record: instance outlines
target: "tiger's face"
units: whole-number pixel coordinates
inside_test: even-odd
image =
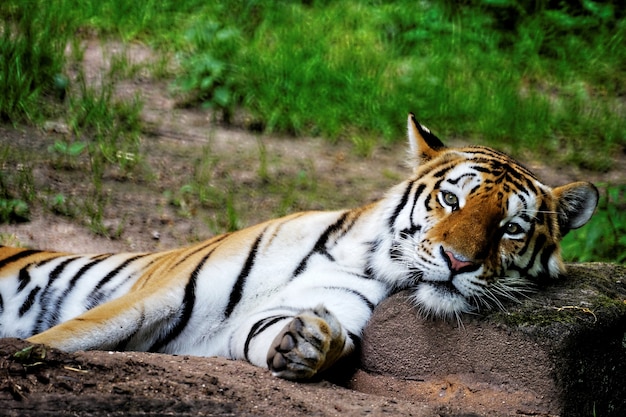
[[[393,234],[390,250],[391,260],[410,281],[408,286],[413,288],[413,300],[426,315],[441,316],[457,316],[461,312],[471,311],[482,305],[502,307],[501,298],[515,298],[516,294],[529,288],[531,281],[545,276],[556,277],[563,271],[559,242],[569,230],[584,225],[594,212],[599,194],[593,184],[580,182],[553,189],[543,184],[530,172],[514,160],[499,152],[485,147],[447,148],[411,116],[409,120],[409,137],[416,164],[414,177],[396,190],[396,205],[392,207],[388,218]]]

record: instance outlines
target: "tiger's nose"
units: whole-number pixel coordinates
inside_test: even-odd
[[[459,272],[462,270],[471,270],[476,265],[470,261],[466,261],[458,259],[456,255],[453,252],[444,250],[442,246],[441,251],[443,256],[447,263],[450,270],[454,272]]]

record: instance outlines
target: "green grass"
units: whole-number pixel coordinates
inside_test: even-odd
[[[52,195],[50,204],[60,212],[75,213],[77,206],[88,212],[95,230],[102,231],[102,211],[108,200],[101,183],[105,171],[113,169],[130,178],[143,159],[138,147],[140,100],[115,100],[115,82],[132,76],[134,69],[122,56],[112,58],[112,68],[101,87],[89,86],[76,70],[82,51],[79,42],[87,36],[145,42],[177,65],[157,64],[151,70],[160,77],[169,77],[182,104],[209,108],[221,119],[230,123],[238,112],[245,114],[246,124],[256,129],[293,134],[322,136],[331,141],[350,141],[358,155],[368,156],[377,146],[404,139],[403,115],[410,111],[442,137],[465,137],[469,143],[485,143],[515,154],[530,151],[548,160],[602,171],[612,168],[611,155],[626,148],[626,111],[623,100],[626,90],[626,16],[620,1],[538,2],[527,0],[481,0],[416,2],[405,0],[391,2],[344,0],[262,2],[257,0],[233,0],[226,2],[155,0],[132,2],[124,0],[47,1],[41,0],[4,0],[0,7],[0,121],[16,124],[63,118],[71,129],[71,139],[53,145],[50,152],[59,164],[73,169],[87,159],[93,191],[89,202],[74,202]],[[618,259],[623,247],[618,239],[600,255],[590,247],[580,255],[571,239],[606,241],[609,235],[595,236],[590,230],[602,229],[603,233],[622,233],[624,221],[615,209],[620,204],[610,195],[595,218],[600,226],[572,233],[565,244],[574,259],[601,258]],[[237,193],[223,190],[215,195],[201,184],[202,173],[198,171],[185,187],[172,193],[173,205],[205,204],[212,199],[230,207],[226,219],[215,220],[220,227],[235,228],[239,223],[235,209]],[[7,185],[0,197],[6,217],[19,216],[31,201]],[[289,188],[308,179],[306,174],[282,185],[287,208],[295,197]],[[269,179],[268,158],[260,144],[261,175]],[[21,181],[14,175],[3,182]],[[609,195],[620,186],[608,187]]]
[[[399,1],[383,4],[375,2],[317,2],[310,6],[295,3],[241,2],[212,6],[206,13],[225,28],[235,28],[240,35],[239,48],[226,50],[219,58],[230,65],[229,78],[244,107],[268,130],[318,135],[334,140],[353,137],[356,132],[373,132],[384,141],[403,139],[403,127],[397,121],[399,115],[412,110],[444,136],[473,136],[478,140],[516,151],[527,148],[595,169],[607,169],[611,164],[604,155],[626,144],[624,111],[618,97],[626,90],[626,78],[622,69],[626,58],[623,45],[626,25],[612,10],[597,18],[587,10],[588,18],[579,24],[578,18],[557,10],[542,10],[519,19],[512,30],[503,29],[487,2],[468,2],[450,12],[441,2],[421,3]]]
[[[107,201],[107,193],[102,187],[102,178],[106,170],[113,167],[125,173],[131,172],[141,159],[138,153],[139,115],[142,106],[139,100],[118,100],[113,97],[118,78],[130,69],[122,57],[111,57],[111,68],[100,87],[88,85],[78,63],[71,60],[81,58],[82,52],[74,33],[85,24],[84,15],[80,15],[72,2],[63,0],[52,2],[27,1],[7,1],[0,4],[0,120],[15,124],[23,122],[39,123],[51,119],[60,119],[70,128],[65,140],[58,140],[48,148],[52,161],[57,168],[77,170],[82,162],[88,166],[91,190],[83,201],[69,201],[64,195],[57,195],[43,202],[55,212],[67,215],[84,215],[88,224],[97,233],[107,234],[102,217]],[[36,192],[31,168],[23,163],[14,161],[15,157],[4,150],[0,162],[8,166],[0,178],[0,221],[22,221],[28,218],[30,205],[35,199]],[[19,161],[29,161],[34,158],[17,157]],[[67,73],[70,69],[75,75],[71,80]],[[69,44],[71,53],[65,54]]]
[[[3,2],[0,6],[0,97],[0,120],[13,123],[25,120],[35,121],[41,119],[45,113],[41,106],[45,103],[44,96],[59,97],[64,94],[63,85],[58,82],[62,73],[64,63],[63,52],[70,35],[73,22],[63,11],[69,9],[71,2],[63,0],[55,2],[55,7],[38,7],[40,2],[26,0],[21,2]]]
[[[10,145],[0,146],[0,223],[19,222],[29,220],[30,216],[29,204],[35,199],[36,190],[33,175],[33,169],[30,163],[24,162],[30,160],[23,155],[15,151]]]
[[[615,262],[626,264],[626,184],[617,185],[603,184],[601,188],[601,198],[599,204],[598,211],[587,225],[578,231],[566,235],[562,243],[562,248],[567,261],[597,262],[602,261]]]
[[[605,154],[625,145],[626,118],[619,97],[626,92],[625,50],[626,23],[618,3],[572,2],[562,9],[520,0],[448,2],[364,2],[360,1],[276,2],[243,1],[215,2],[160,0],[133,3],[120,0],[61,2],[7,0],[0,8],[0,14],[15,30],[5,32],[2,47],[8,56],[29,57],[26,63],[14,58],[5,78],[0,113],[5,119],[33,118],[33,104],[46,88],[51,89],[62,70],[62,48],[79,28],[95,31],[102,36],[145,41],[177,57],[179,64],[175,85],[185,93],[184,100],[215,109],[228,122],[235,108],[244,108],[263,129],[302,135],[319,135],[335,140],[377,135],[383,143],[404,138],[399,116],[411,110],[445,136],[469,136],[513,151],[529,149],[556,157],[562,161],[601,170],[611,168]],[[38,12],[32,18],[24,12],[32,8]],[[17,36],[31,31],[38,36]],[[32,49],[42,56],[29,56]]]

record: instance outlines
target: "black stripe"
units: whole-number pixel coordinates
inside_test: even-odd
[[[425,184],[420,184],[417,189],[414,195],[413,202],[410,215],[410,222],[413,229],[415,226],[414,222],[413,224],[414,212],[415,208],[417,204],[419,198],[423,192],[425,190],[426,186]]]
[[[168,331],[168,333],[158,339],[147,351],[156,352],[168,344],[181,334],[184,329],[187,325],[192,315],[196,297],[195,294],[196,283],[200,272],[206,262],[213,253],[215,249],[214,249],[204,256],[191,274],[189,279],[185,287],[185,293],[181,304],[182,308],[182,312],[173,328]]]
[[[349,338],[353,341],[354,345],[357,350],[360,346],[361,341],[361,337],[356,334],[349,331],[347,333]]]
[[[280,315],[278,316],[273,316],[267,317],[256,322],[251,328],[246,339],[244,346],[244,358],[249,361],[248,353],[250,344],[252,339],[263,332],[269,327],[282,320],[287,319],[292,317],[289,316]]]
[[[555,251],[556,250],[556,246],[555,244],[551,244],[547,246],[546,246],[543,251],[540,258],[540,261],[546,273],[549,274],[549,266],[548,264],[550,259],[552,255]]]
[[[120,265],[112,270],[102,279],[98,283],[94,288],[94,291],[97,291],[105,285],[112,279],[117,275],[127,266],[134,261],[143,257],[147,256],[147,254],[144,254],[135,256],[125,259]]]
[[[456,166],[452,164],[448,166],[445,166],[432,174],[431,175],[436,178],[440,178],[444,176],[444,175],[455,167]]]
[[[438,180],[437,180],[434,185],[433,188],[435,190],[439,190],[440,188],[441,183],[445,180],[443,178]]]
[[[19,317],[22,317],[33,305],[35,301],[36,296],[42,288],[38,286],[34,288],[33,288],[29,294],[27,298],[22,305],[19,310]]]
[[[535,179],[534,175],[523,167],[519,166],[521,173],[513,167],[509,165],[506,166],[506,171],[508,175],[513,177],[519,182],[525,182],[527,187],[522,188],[521,191],[526,191],[525,188],[528,187],[535,194],[537,194],[537,190],[533,183],[532,179]]]
[[[102,278],[94,288],[92,292],[87,299],[85,303],[86,309],[88,310],[96,306],[101,303],[103,298],[105,298],[105,294],[99,290],[123,270],[127,266],[131,263],[138,259],[139,259],[152,254],[142,254],[131,257],[125,260],[117,267],[112,270],[103,278]]]
[[[244,284],[254,264],[259,245],[262,238],[264,235],[265,229],[256,239],[252,247],[241,271],[230,294],[229,302],[224,313],[225,318],[228,318],[232,313],[234,309],[241,299],[242,297]]]
[[[48,324],[42,325],[48,320],[45,320],[47,308],[50,304],[49,300],[50,296],[49,295],[52,285],[68,265],[69,264],[74,261],[81,258],[74,257],[65,260],[55,267],[53,271],[49,274],[49,279],[40,297],[40,301],[41,309],[35,323],[33,334],[38,333],[52,326]]]
[[[477,171],[485,173],[492,175],[497,175],[493,173],[491,169],[477,165],[474,165],[469,168]]]
[[[510,159],[507,155],[502,152],[495,150],[495,149],[482,146],[471,146],[468,153],[478,156],[482,156],[485,158],[497,158]],[[477,159],[479,158],[474,158]]]
[[[38,268],[52,262],[62,256],[63,255],[56,253],[58,254],[55,254],[49,258],[42,260],[39,261],[34,264],[36,268]]]
[[[361,293],[358,291],[354,289],[344,287],[334,286],[327,286],[322,288],[329,290],[338,290],[346,292],[354,295],[361,299],[362,302],[367,305],[371,312],[375,309],[375,304],[373,303]]]
[[[369,273],[368,272],[367,267],[364,272],[365,273],[360,273],[352,271],[344,271],[344,272],[356,277],[366,280],[371,280],[375,278]]]
[[[317,253],[326,255],[330,260],[334,260],[328,252],[326,246],[329,239],[332,234],[342,229],[350,212],[344,212],[336,222],[327,227],[325,231],[320,236],[312,249],[302,260],[298,266],[297,266],[292,275],[292,279],[301,274],[306,268],[308,261],[313,254]]]
[[[94,258],[93,262],[91,262],[85,265],[75,274],[71,280],[68,285],[68,292],[72,290],[77,281],[82,278],[85,273],[94,266],[108,259],[114,255],[112,254],[103,255],[96,257],[98,258]]]
[[[534,246],[532,255],[528,263],[522,270],[524,275],[528,274],[529,270],[533,267],[537,256],[543,247],[546,241],[547,240],[545,235],[541,234],[536,238],[535,242],[535,246]]]
[[[532,239],[528,239],[525,246],[518,252],[516,256],[518,257],[522,257],[526,252],[528,250],[529,246],[532,241]],[[535,224],[531,222],[529,230],[527,233],[528,236],[532,236],[534,234],[535,230]]]
[[[530,189],[533,194],[537,195],[539,190],[537,189],[532,181],[528,179],[526,179],[526,184],[529,189]]]
[[[397,218],[402,210],[406,205],[411,191],[416,180],[411,180],[407,185],[404,193],[399,204],[395,208],[393,213],[388,220],[388,225],[389,229],[394,230],[394,225]]]
[[[474,173],[465,173],[454,179],[447,179],[446,181],[451,184],[456,185],[462,178],[467,177],[476,177],[476,174]]]
[[[30,283],[31,277],[28,271],[27,272],[27,267],[21,268],[18,274],[18,280],[19,284],[18,286],[17,293],[19,293],[24,290],[26,286]]]
[[[70,263],[75,260],[80,259],[80,258],[73,257],[68,259],[67,259],[59,264],[53,271],[49,274],[48,287],[55,281],[67,266]]]
[[[61,311],[63,303],[69,298],[69,294],[77,287],[76,284],[90,269],[112,256],[112,254],[107,254],[105,255],[99,255],[96,259],[80,268],[80,270],[75,274],[67,285],[67,287],[58,298],[53,308],[49,308],[47,321],[50,326],[55,325],[60,316],[59,312]]]
[[[498,167],[504,170],[506,170],[505,171],[507,175],[512,177],[516,180],[519,181],[523,179],[524,177],[523,175],[512,167],[510,165],[506,164],[498,163]]]
[[[555,234],[554,224],[552,220],[554,216],[549,212],[551,211],[547,205],[546,200],[546,194],[542,192],[541,196],[542,200],[541,204],[539,208],[539,213],[536,214],[538,224],[546,224],[548,231],[547,231],[549,236],[553,237]]]
[[[430,202],[432,199],[432,194],[428,194],[425,200],[424,201],[424,206],[427,212],[431,211],[432,209],[432,207],[430,207]]]
[[[19,260],[27,257],[34,254],[40,253],[43,251],[37,250],[27,249],[29,250],[24,250],[15,254],[12,255],[2,260],[0,260],[0,269],[11,263],[13,263]]]
[[[529,193],[527,189],[519,182],[515,180],[510,176],[509,175],[505,175],[505,181],[507,181],[507,184],[512,186],[516,188],[519,193],[523,193],[529,195]]]

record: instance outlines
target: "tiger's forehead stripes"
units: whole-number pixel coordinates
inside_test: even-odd
[[[474,186],[470,193],[471,195],[482,187],[483,191],[488,191],[492,189],[495,184],[501,186],[504,192],[508,193],[514,190],[527,195],[536,194],[538,191],[534,184],[537,180],[533,177],[525,177],[522,173],[517,171],[515,165],[502,164],[498,163],[495,165],[488,161],[485,165],[476,163],[476,160],[467,160],[466,162],[459,165],[458,161],[450,161],[442,166],[438,166],[435,170],[431,169],[431,176],[438,179],[434,184],[433,189],[438,189],[444,181],[452,185],[460,185],[461,179],[471,179],[481,176],[481,183]],[[459,171],[457,175],[453,173]]]
[[[478,175],[475,173],[471,172],[469,173],[464,173],[461,175],[455,178],[449,178],[445,181],[451,184],[454,185],[458,184],[460,180],[467,177],[472,178],[474,178]]]
[[[525,191],[524,185],[528,186],[532,192],[537,193],[537,187],[538,179],[529,170],[506,155],[488,148],[478,147],[467,147],[469,148],[453,149],[445,152],[429,164],[421,168],[418,175],[422,176],[429,175],[439,179],[444,176],[453,168],[458,167],[459,162],[464,163],[458,159],[465,159],[470,165],[470,169],[480,172],[493,175],[499,178],[500,182],[509,180],[516,184],[520,191]]]
[[[517,192],[529,195],[536,195],[540,194],[540,190],[544,187],[535,176],[522,166],[509,159],[503,163],[491,163],[493,171],[490,173],[498,178],[495,183],[503,183],[506,185],[514,186]]]
[[[518,162],[512,159],[507,155],[503,153],[490,148],[483,147],[477,146],[473,146],[460,150],[469,154],[478,155],[482,155],[484,158],[472,158],[475,159],[479,159],[486,162],[491,161],[498,161],[504,164],[509,166],[514,167],[523,175],[537,180],[536,176],[530,171]]]
[[[518,171],[516,166],[505,164],[496,164],[489,162],[490,167],[486,167],[483,165],[471,165],[470,169],[480,172],[494,178],[483,177],[485,183],[488,183],[496,185],[501,185],[504,191],[508,193],[514,190],[515,192],[529,195],[533,194],[538,195],[538,190],[536,186],[537,180],[533,177],[529,177],[522,175],[522,173]]]

